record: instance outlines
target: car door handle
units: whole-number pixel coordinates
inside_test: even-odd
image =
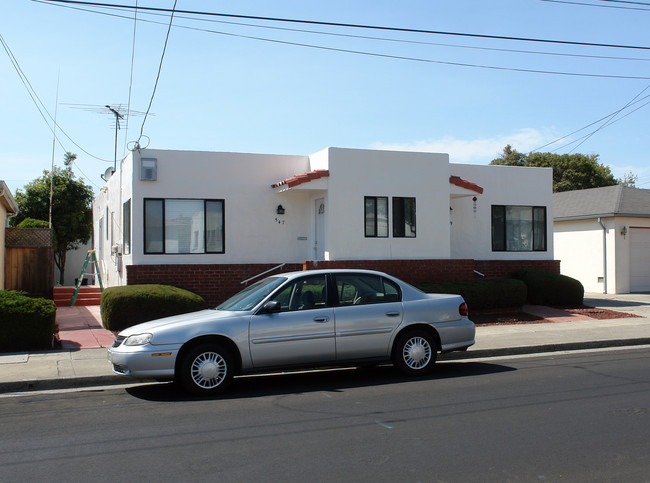
[[[386,312],[386,314],[385,315],[389,317],[396,317],[400,315],[400,312],[398,311],[392,311],[390,312]]]
[[[329,321],[329,317],[325,316],[317,316],[319,317],[314,317],[314,322],[321,323],[327,322]]]

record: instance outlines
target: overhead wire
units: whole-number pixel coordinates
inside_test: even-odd
[[[486,39],[504,40],[582,46],[646,50],[650,50],[650,46],[639,46],[616,44],[584,42],[508,36],[433,30],[370,25],[298,19],[218,13],[214,12],[170,9],[155,7],[137,7],[141,10],[160,12],[169,12],[202,16],[211,16],[277,22],[350,28],[425,34],[467,37]],[[135,6],[73,0],[38,0],[47,3],[59,3],[123,9],[132,10]]]
[[[135,55],[136,39],[137,15],[137,10],[138,0],[135,0],[135,4],[134,17],[132,47],[130,72],[129,87],[127,107],[127,113],[131,112],[130,111],[133,80],[134,66]],[[123,157],[126,153],[127,147],[129,120],[130,116],[127,114],[125,125],[125,131],[123,151]]]
[[[101,160],[101,158],[97,158],[86,151],[69,137],[56,121],[52,117],[30,82],[28,78],[22,69],[17,59],[1,34],[0,35],[0,41],[12,64],[29,95],[42,118],[52,133],[55,140],[64,152],[69,151],[56,134],[56,128],[63,132],[68,139],[87,154]],[[77,163],[74,163],[79,171],[81,172],[87,181],[99,188],[81,169]],[[47,119],[43,111],[49,116],[53,123],[52,126]]]
[[[570,153],[574,151],[585,142],[595,134],[604,128],[610,125],[615,122],[614,120],[622,111],[626,109],[641,95],[648,89],[650,88],[650,84],[647,86],[633,98],[624,106],[613,114],[609,119],[596,129],[590,133],[578,144],[570,151]],[[640,108],[636,108],[634,112]]]
[[[174,4],[171,13],[167,32],[160,61],[156,78],[153,90],[148,107],[143,120],[140,131],[140,135],[136,144],[137,145],[142,138],[145,124],[151,108],[153,103],[159,80],[166,51],[171,30],[175,11],[178,0],[174,0]]]
[[[33,87],[27,76],[22,69],[13,53],[0,33],[0,40],[10,60],[20,79],[41,116],[61,147],[63,148],[63,145],[56,134],[54,126],[60,130],[74,145],[88,155],[98,160],[105,162],[112,162],[98,157],[87,151],[69,136],[65,130],[58,124],[49,112]],[[45,115],[46,114],[53,123],[51,126]]]
[[[619,111],[615,111],[611,113],[604,116],[599,119],[588,124],[572,132],[555,139],[552,141],[536,148],[528,152],[530,153],[528,154],[539,151],[544,148],[551,145],[563,140],[598,123],[605,120],[610,118]],[[619,120],[624,118],[649,104],[650,104],[650,100],[648,102],[621,117]],[[565,145],[555,149],[555,151],[572,144],[584,138],[582,137]],[[642,100],[650,98],[650,94],[649,94],[635,101],[631,105],[635,104],[642,101]]]
[[[548,3],[553,3],[573,5],[582,6],[602,8],[618,9],[623,10],[627,10],[646,11],[650,10],[650,8],[645,8],[633,7],[614,5],[604,5],[594,4],[583,2],[574,1],[566,0],[539,0]],[[640,5],[645,5],[650,6],[650,4],[645,4],[641,3]],[[631,2],[625,2],[628,3],[633,3]]]
[[[650,80],[649,76],[634,76],[603,74],[596,74],[577,72],[570,72],[520,68],[447,61],[414,57],[340,48],[297,42],[224,32],[203,28],[180,25],[175,26],[181,28],[237,38],[242,38],[264,42],[303,47],[321,50],[383,58],[406,61],[473,68],[478,68],[490,70],[505,71],[528,73],[567,76],[597,78],[621,79],[628,80]],[[67,3],[71,0],[32,0],[42,3],[60,2],[64,1]],[[85,10],[94,13],[109,15],[114,15],[103,12],[98,12],[91,10]],[[159,24],[161,23],[150,20],[140,20],[152,23]],[[85,4],[90,2],[71,2]]]
[[[610,60],[650,62],[650,58],[582,54],[515,49],[464,45],[448,43],[382,37],[335,32],[329,32],[318,30],[301,29],[249,23],[219,20],[211,18],[198,18],[191,16],[175,14],[176,18],[181,19],[248,27],[280,31],[303,33],[336,37],[399,43],[436,46],[476,50],[502,52],[565,57]],[[129,20],[133,17],[63,4],[54,4],[45,0],[32,0],[32,1],[69,9]],[[173,27],[191,30],[202,30],[209,33],[220,33],[220,32],[177,24]],[[140,17],[137,21],[167,26],[166,22],[158,22]],[[145,15],[156,16],[166,16],[165,14],[154,12],[146,12]],[[108,10],[115,10],[113,7]]]

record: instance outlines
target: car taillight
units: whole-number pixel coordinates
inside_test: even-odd
[[[459,312],[461,316],[468,316],[468,307],[466,303],[464,301],[459,307]]]

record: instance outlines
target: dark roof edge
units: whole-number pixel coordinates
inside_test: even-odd
[[[597,214],[583,215],[563,217],[554,217],[553,221],[564,221],[585,220],[601,218],[650,218],[650,214],[638,214],[616,213],[608,213],[606,214]]]

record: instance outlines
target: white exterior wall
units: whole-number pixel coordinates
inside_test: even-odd
[[[461,164],[450,164],[450,173],[477,184],[484,189],[483,193],[475,195],[477,199],[475,206],[471,196],[451,199],[451,258],[489,260],[554,260],[552,193],[552,168],[537,168],[502,166],[485,166]],[[492,251],[491,232],[491,205],[540,206],[546,206],[547,228],[547,251],[510,252],[506,251]]]
[[[596,219],[555,222],[554,229],[555,256],[561,263],[561,273],[580,281],[587,292],[603,293],[605,289],[605,278],[603,244],[603,229]],[[608,247],[607,260],[609,268],[614,266],[614,249],[611,234],[612,230],[607,229],[606,242]],[[616,281],[612,278],[613,270],[608,270],[608,291],[612,291]],[[602,223],[607,226],[606,219]]]
[[[381,151],[329,148],[329,172],[327,244],[325,258],[330,260],[446,258],[450,257],[449,216],[448,212],[449,194],[449,159],[447,154]],[[366,238],[364,232],[364,196],[387,196],[389,205],[389,238]],[[416,197],[416,238],[392,238],[392,197]]]
[[[309,156],[290,156],[236,153],[151,150],[129,153],[98,195],[93,205],[94,241],[104,285],[109,286],[126,284],[125,267],[129,265],[174,264],[299,263],[306,260],[402,259],[439,258],[502,259],[553,259],[552,218],[552,177],[550,169],[465,165],[450,165],[447,154],[329,148]],[[144,202],[146,198],[169,199],[224,199],[225,254],[144,254]],[[546,206],[548,222],[547,252],[491,252],[491,204],[535,206]],[[389,236],[385,238],[365,238],[364,199],[365,195],[387,197],[389,202]],[[392,197],[414,197],[416,201],[416,238],[394,238],[392,234]],[[123,253],[122,228],[122,205],[131,199],[131,253]],[[329,170],[329,176],[291,186],[272,187],[274,183],[318,169]],[[476,211],[472,200],[472,190],[454,188],[451,202],[450,173],[484,187],[484,194],[477,194]],[[157,158],[156,181],[140,180],[140,158]],[[286,214],[278,215],[275,208],[281,204]],[[322,199],[324,216],[317,214]],[[110,250],[118,244],[118,255]]]
[[[140,153],[130,153],[122,162],[118,170],[105,185],[107,192],[101,192],[94,202],[94,226],[97,238],[100,218],[106,218],[107,207],[109,223],[113,213],[113,231],[106,236],[106,221],[103,222],[102,240],[96,239],[95,243],[107,286],[125,284],[126,272],[117,270],[120,266],[147,264],[273,263],[300,262],[310,258],[309,233],[310,229],[309,194],[305,192],[281,194],[271,188],[272,183],[311,170],[308,156],[282,156],[254,154],[145,150]],[[145,198],[184,199],[224,199],[224,226],[225,254],[144,254],[144,226],[143,211]],[[110,252],[111,245],[122,244],[122,204],[131,198],[131,254],[118,257]],[[153,181],[140,181],[140,157],[157,159],[157,179]],[[281,203],[285,209],[286,215],[276,215],[276,208]]]
[[[632,266],[641,262],[641,260],[632,260],[631,241],[637,230],[650,229],[650,218],[609,217],[600,219],[606,230],[605,242],[603,242],[603,229],[596,218],[571,221],[556,221],[554,225],[554,234],[556,257],[561,260],[561,273],[576,279],[582,283],[586,292],[605,293],[630,293],[632,288],[631,281]],[[606,243],[606,261],[603,257],[603,243]],[[607,277],[605,286],[605,263]],[[622,234],[624,227],[627,234]]]

